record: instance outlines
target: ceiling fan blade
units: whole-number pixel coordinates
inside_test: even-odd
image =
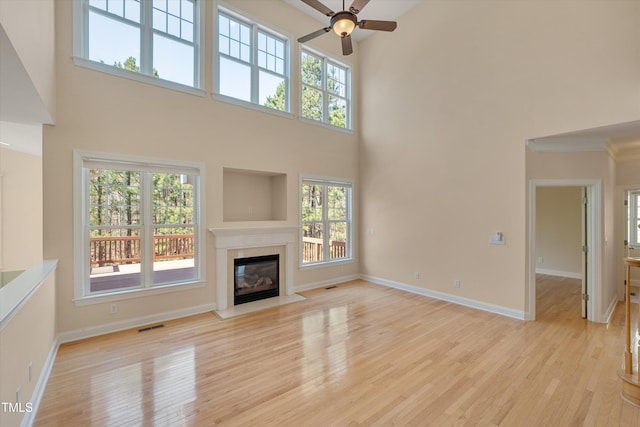
[[[394,31],[398,24],[394,21],[365,20],[363,20],[358,22],[358,27],[362,29],[370,30],[389,31]]]
[[[357,14],[368,4],[369,0],[354,0],[350,7],[349,6],[349,11],[355,14]]]
[[[345,35],[347,36],[341,37],[343,55],[349,55],[353,53],[353,50],[352,43],[350,35]]]
[[[321,29],[304,36],[298,38],[298,42],[300,43],[304,43],[328,32],[332,29],[330,27],[326,27]]]
[[[319,1],[317,0],[302,0],[303,2],[327,16],[333,16],[334,12],[326,6]]]

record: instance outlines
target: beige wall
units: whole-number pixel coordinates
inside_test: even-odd
[[[365,274],[523,311],[526,306],[526,208],[525,141],[530,138],[630,121],[640,117],[640,25],[640,4],[636,1],[551,1],[457,1],[431,1],[422,3],[399,21],[399,29],[391,35],[377,34],[362,42],[360,70],[362,136],[360,149],[361,171],[361,271]],[[499,230],[506,234],[506,246],[489,246],[489,236]],[[454,278],[462,281],[459,289],[453,287]],[[413,278],[419,270],[421,279]]]
[[[620,186],[636,186],[640,187],[640,161],[636,161],[634,162],[621,162],[617,164],[616,171],[616,184]]]
[[[27,411],[27,403],[34,405],[34,392],[44,368],[50,368],[51,360],[47,361],[50,351],[55,350],[56,338],[56,321],[55,304],[56,284],[55,272],[47,277],[34,293],[29,296],[24,305],[15,315],[0,331],[0,348],[2,352],[0,358],[0,401],[16,404],[16,391],[20,387],[22,410]],[[17,413],[0,410],[0,426],[19,426],[23,416],[29,416],[33,413]],[[29,376],[29,363],[32,363],[31,380]],[[41,384],[39,392],[43,392],[45,384]]]
[[[42,237],[43,230],[42,173],[42,157],[0,148],[0,207],[2,211],[0,217],[0,244],[2,245],[0,253],[0,266],[2,271],[23,270],[42,261],[43,248]]]
[[[358,171],[357,135],[301,122],[293,117],[287,118],[219,101],[211,97],[211,53],[203,59],[207,66],[205,85],[208,95],[198,96],[152,86],[75,66],[72,62],[72,18],[71,1],[56,1],[58,113],[56,126],[46,126],[44,134],[44,250],[46,258],[59,259],[58,276],[58,297],[59,329],[61,333],[129,321],[160,313],[168,313],[215,302],[215,252],[212,233],[205,232],[207,256],[206,269],[207,283],[205,288],[119,301],[117,314],[109,314],[109,304],[76,307],[73,302],[74,279],[73,234],[72,154],[74,149],[203,162],[206,169],[206,217],[203,222],[204,228],[268,224],[264,222],[223,222],[223,168],[276,172],[286,175],[286,196],[278,195],[279,200],[286,199],[286,220],[277,224],[298,225],[299,175],[304,174],[331,176],[356,180]],[[318,22],[279,1],[229,1],[231,5],[276,28],[296,35],[305,34],[318,27]],[[296,286],[331,280],[337,277],[358,274],[358,263],[295,272]],[[317,47],[339,57],[340,43],[328,36],[317,41]],[[206,20],[210,25],[214,15],[212,3],[207,1]],[[294,43],[292,71],[296,69],[298,54]],[[292,87],[297,88],[297,73],[293,71]],[[357,64],[357,52],[347,60]],[[298,94],[296,90],[291,97],[297,103]]]
[[[42,103],[44,113],[40,118],[43,122],[50,123],[55,122],[56,112],[56,102],[55,59],[54,0],[39,0],[35,1],[15,0],[3,0],[0,9],[0,22],[28,75]]]
[[[537,261],[536,271],[570,277],[582,277],[582,198],[582,187],[539,187],[536,192],[536,257]]]

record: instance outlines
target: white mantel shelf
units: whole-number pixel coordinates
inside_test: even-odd
[[[209,230],[215,237],[215,242],[216,248],[224,248],[228,249],[241,248],[246,248],[248,243],[253,247],[277,245],[289,242],[294,243],[297,237],[299,226],[262,226],[260,227],[244,227],[222,228],[210,228]]]
[[[215,237],[216,257],[216,300],[217,310],[228,310],[228,270],[227,266],[228,258],[228,251],[232,249],[244,249],[273,246],[285,246],[285,287],[284,292],[286,296],[294,295],[294,245],[298,239],[299,226],[259,226],[255,227],[242,227],[208,228]]]

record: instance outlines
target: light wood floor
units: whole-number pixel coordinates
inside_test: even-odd
[[[354,426],[387,425],[416,426],[640,426],[640,410],[620,399],[621,380],[616,376],[623,355],[623,308],[620,304],[610,325],[592,324],[580,318],[578,282],[540,277],[537,322],[520,321],[360,281],[307,292],[305,301],[222,321],[211,313],[167,322],[164,327],[146,332],[126,331],[61,346],[36,421],[35,426]]]

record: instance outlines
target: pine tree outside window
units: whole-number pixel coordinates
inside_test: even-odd
[[[343,128],[351,129],[350,76],[350,69],[327,57],[314,53],[305,49],[301,53],[301,117]]]

